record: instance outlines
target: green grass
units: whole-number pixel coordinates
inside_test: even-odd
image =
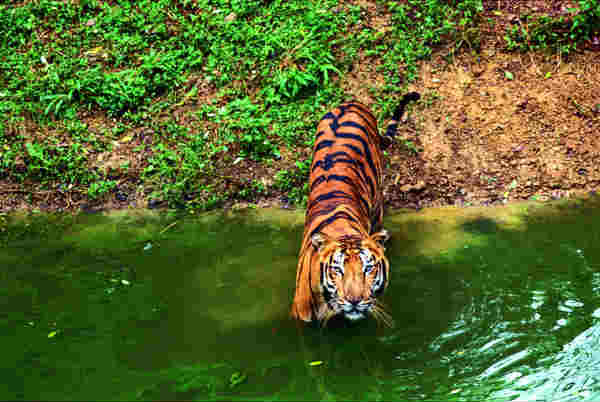
[[[304,159],[296,162],[293,169],[279,171],[275,176],[274,187],[279,190],[285,193],[287,201],[293,205],[299,205],[306,206],[308,191],[308,184],[307,179],[309,175],[311,163],[311,159]]]
[[[418,79],[418,61],[429,57],[437,46],[450,43],[452,52],[463,48],[477,49],[477,26],[482,9],[481,0],[447,1],[437,0],[377,1],[377,12],[391,24],[383,31],[366,22],[371,18],[364,6],[330,0],[301,1],[179,0],[100,1],[84,0],[77,2],[41,0],[20,3],[4,2],[0,7],[0,109],[4,117],[0,123],[0,177],[27,186],[43,184],[49,189],[68,188],[90,199],[102,199],[117,191],[117,182],[129,176],[150,198],[196,208],[211,208],[228,199],[245,199],[279,190],[294,204],[302,204],[306,194],[307,160],[291,161],[275,178],[272,185],[254,184],[233,191],[219,188],[223,167],[243,161],[269,166],[279,160],[283,149],[296,152],[312,146],[315,124],[329,108],[353,95],[344,91],[340,84],[346,74],[359,63],[376,66],[372,74],[384,75],[382,87],[366,81],[375,100],[374,111],[381,121],[388,118],[407,84]],[[121,169],[99,169],[96,162],[99,153],[116,152],[117,144],[135,144],[128,155],[144,154],[141,167],[129,162]],[[598,17],[598,1],[580,1],[583,12],[577,18],[576,39],[589,36],[592,22]]]
[[[547,15],[535,16],[522,16],[522,22],[514,26],[507,32],[505,38],[509,50],[527,51],[532,50],[547,50],[564,54],[577,50],[577,45],[582,41],[592,39],[593,35],[600,35],[600,0],[578,0],[579,8],[568,9],[568,16],[551,17]]]

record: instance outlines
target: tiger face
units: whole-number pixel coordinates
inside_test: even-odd
[[[334,240],[327,238],[321,234],[317,234],[312,237],[313,244],[318,250],[318,259],[320,266],[320,291],[323,302],[318,311],[318,318],[325,324],[331,317],[342,314],[346,319],[353,321],[362,319],[370,315],[389,324],[387,315],[377,297],[381,295],[387,286],[389,275],[389,263],[384,254],[383,242],[389,237],[386,230],[375,234],[366,239]]]

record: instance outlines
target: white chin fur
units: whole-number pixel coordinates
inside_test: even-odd
[[[363,313],[357,312],[348,312],[350,313],[345,313],[344,316],[348,319],[352,321],[354,321],[362,319],[365,317]]]

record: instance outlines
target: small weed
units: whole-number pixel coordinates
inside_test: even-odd
[[[116,187],[116,182],[112,180],[101,180],[94,182],[92,182],[88,188],[87,196],[91,199],[98,199],[112,190]]]
[[[408,150],[412,153],[416,155],[417,155],[424,150],[420,147],[417,147],[413,142],[409,140],[403,139],[402,141],[402,145]]]
[[[432,90],[432,91],[425,93],[419,101],[419,102],[427,108],[431,107],[435,102],[443,98],[442,97],[436,90]]]
[[[238,197],[245,200],[249,200],[254,199],[258,196],[265,194],[267,192],[264,184],[256,180],[252,180],[247,187],[245,187],[238,192]]]
[[[308,193],[308,184],[307,180],[309,175],[311,163],[310,159],[306,159],[301,161],[297,161],[293,170],[282,170],[275,175],[275,181],[273,186],[284,193],[284,197],[293,205],[299,205],[303,206],[306,204]]]

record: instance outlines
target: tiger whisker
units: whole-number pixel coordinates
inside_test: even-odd
[[[373,306],[371,311],[376,320],[384,324],[390,328],[394,328],[395,324],[394,320],[391,315],[387,311],[387,307],[382,302],[377,300]]]
[[[386,325],[387,327],[388,323],[386,322],[386,318],[383,315],[380,309],[381,308],[375,307],[373,309],[373,315],[379,325]]]
[[[321,323],[321,327],[324,328],[325,328],[328,322],[331,318],[335,316],[335,312],[332,310],[328,310],[330,311],[327,311],[325,316],[322,320]]]

